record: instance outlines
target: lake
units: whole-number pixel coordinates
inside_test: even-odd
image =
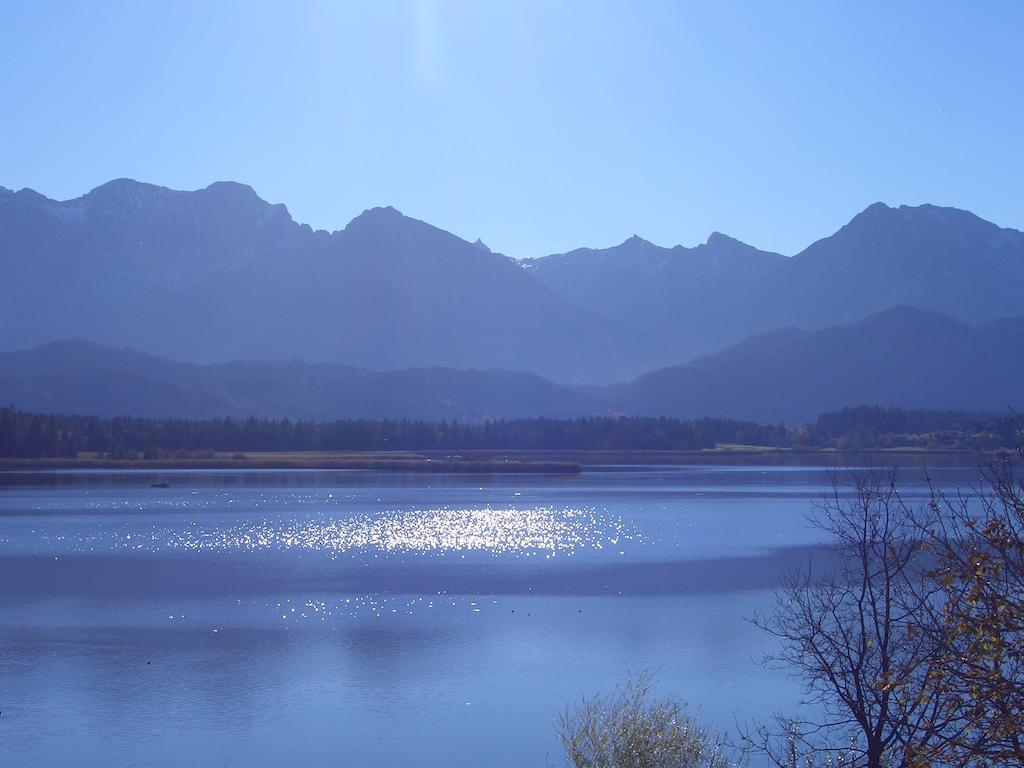
[[[798,707],[800,684],[760,664],[773,642],[746,619],[770,604],[772,580],[823,542],[806,517],[831,487],[828,472],[820,467],[587,467],[580,476],[482,476],[331,471],[0,472],[0,760],[10,766],[409,766],[522,768],[563,765],[553,719],[580,695],[611,691],[639,672],[653,671],[660,692],[676,694],[721,730]],[[927,496],[921,470],[905,469],[899,486],[911,500]],[[976,472],[948,469],[933,473],[944,486],[975,479]]]

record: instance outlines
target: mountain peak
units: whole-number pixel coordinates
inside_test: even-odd
[[[378,206],[372,207],[363,211],[358,218],[364,217],[377,218],[394,218],[405,217],[402,213],[392,206]]]
[[[166,188],[124,177],[111,180],[92,189],[86,196],[91,197],[112,197],[143,193],[165,192],[170,191]]]
[[[118,178],[105,183],[95,188],[83,197],[88,200],[132,207],[139,207],[156,200],[186,199],[190,197],[211,199],[220,203],[238,204],[255,207],[268,205],[250,186],[232,181],[218,181],[194,192],[176,190],[127,178]]]
[[[913,218],[941,224],[962,224],[969,223],[973,225],[979,224],[998,230],[998,226],[983,219],[970,211],[950,206],[942,206],[926,203],[916,206],[901,205],[894,211],[905,218]]]
[[[875,227],[891,219],[892,215],[896,213],[897,209],[889,206],[882,202],[876,202],[869,205],[860,212],[855,215],[847,224],[842,227],[840,231],[848,227],[865,227],[863,226]]]
[[[633,234],[622,243],[619,247],[652,247],[654,244],[636,234]]]
[[[407,218],[399,211],[391,206],[380,206],[367,209],[352,219],[344,229],[348,230],[353,227],[360,228],[369,226],[374,227],[397,223]]]
[[[996,225],[981,218],[968,210],[931,204],[890,206],[879,202],[871,205],[858,214],[846,225],[840,229],[841,234],[878,237],[883,231],[892,233],[900,231],[926,237],[948,237],[951,233],[957,240],[970,235],[1001,238],[1009,233],[1012,240],[1016,235],[1015,230],[1002,230]]]
[[[752,259],[765,264],[782,263],[788,258],[772,251],[763,251],[735,238],[717,231],[713,231],[705,243],[697,248],[706,250],[715,256],[725,256],[729,258],[742,258],[748,263]]]
[[[208,185],[203,191],[210,194],[258,200],[262,200],[251,186],[233,181],[217,181]]]
[[[117,178],[97,187],[77,200],[86,203],[92,210],[101,210],[116,215],[134,215],[166,200],[175,194],[172,190],[164,187],[137,181],[129,178]],[[76,201],[64,201],[70,203]]]
[[[884,215],[893,212],[898,209],[892,207],[881,201],[878,201],[866,207],[858,216],[875,216]],[[905,208],[907,206],[901,206]]]
[[[954,207],[936,205],[928,203],[917,205],[909,205],[903,204],[894,207],[881,202],[877,202],[870,205],[852,219],[851,223],[860,220],[876,221],[881,220],[909,220],[913,219],[934,221],[946,219],[951,220],[972,220],[985,221],[969,211]]]
[[[740,244],[744,244],[735,238],[724,234],[714,230],[709,236],[705,244],[712,247],[719,247]]]

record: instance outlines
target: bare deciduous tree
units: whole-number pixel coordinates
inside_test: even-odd
[[[783,577],[772,612],[754,617],[754,622],[780,640],[780,650],[769,659],[806,683],[807,703],[822,715],[808,719],[780,718],[776,729],[762,727],[744,737],[747,742],[764,750],[777,765],[793,765],[796,753],[813,755],[834,763],[871,768],[913,765],[909,745],[920,745],[924,734],[934,734],[943,726],[944,713],[940,702],[928,695],[939,667],[931,633],[921,631],[921,619],[933,613],[936,589],[928,585],[921,558],[924,537],[910,509],[896,490],[895,474],[854,473],[849,495],[834,476],[832,496],[821,505],[811,520],[831,537],[833,558],[824,563],[813,561]]]
[[[775,727],[762,726],[740,734],[745,747],[759,749],[782,768],[921,768],[952,765],[957,768],[1024,767],[1024,481],[1012,472],[1012,462],[1004,457],[991,464],[979,488],[950,495],[933,487],[930,502],[917,510],[907,505],[897,490],[895,473],[853,472],[847,489],[834,476],[832,494],[811,518],[832,540],[830,554],[784,576],[773,609],[753,621],[780,640],[780,650],[769,659],[805,682],[811,716],[778,718]],[[724,768],[732,763],[723,749],[724,742],[687,717],[675,699],[654,700],[649,677],[642,677],[614,695],[586,700],[562,715],[559,725],[568,760],[577,768]]]

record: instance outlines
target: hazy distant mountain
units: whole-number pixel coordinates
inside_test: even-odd
[[[621,322],[639,328],[656,339],[663,360],[681,362],[695,355],[713,352],[750,335],[789,326],[811,329],[859,320],[874,312],[905,305],[938,311],[971,324],[1020,313],[1024,291],[1024,232],[1000,228],[966,211],[928,206],[891,208],[879,203],[871,206],[834,234],[815,243],[791,259],[764,252],[717,234],[697,248],[661,248],[635,237],[612,249],[578,251],[524,262],[555,294],[579,305],[602,311]]]
[[[408,369],[381,373],[338,365],[291,362],[250,362],[201,365],[178,363],[135,352],[80,342],[62,342],[0,355],[0,402],[33,411],[195,417],[255,415],[315,419],[350,417],[404,417],[435,420],[635,414],[692,418],[722,416],[799,425],[826,411],[855,404],[1005,412],[1009,406],[1024,411],[1024,318],[999,320],[975,328],[930,311],[902,307],[875,314],[854,324],[811,331],[788,329],[752,337],[724,351],[683,365],[653,371],[625,384],[569,388],[532,375],[494,370]]]
[[[789,324],[810,328],[836,323],[848,323],[889,307],[906,305],[937,311],[971,324],[1022,313],[1024,289],[1024,232],[1001,228],[966,211],[929,205],[892,208],[876,202],[830,237],[817,241],[767,277],[747,299],[751,312],[768,312],[777,328]]]
[[[122,414],[189,418],[266,416],[327,420],[344,417],[482,420],[531,416],[575,416],[607,413],[607,404],[597,396],[549,382],[536,375],[492,370],[412,369],[378,372],[331,364],[311,364],[300,362],[245,362],[204,365],[174,362],[134,351],[75,341],[66,341],[0,354],[0,403],[13,404],[24,410],[113,416]]]
[[[193,361],[302,358],[376,368],[444,366],[538,371],[563,381],[608,381],[635,371],[650,359],[646,340],[595,314],[554,297],[540,282],[507,258],[388,208],[369,209],[340,232],[328,233],[295,223],[282,205],[269,205],[243,184],[219,183],[195,192],[178,192],[125,179],[107,183],[78,199],[56,203],[28,189],[15,193],[0,188],[0,258],[5,280],[0,291],[0,347],[9,349],[74,336]]]
[[[695,248],[660,248],[635,236],[618,246],[517,262],[386,207],[367,210],[338,232],[317,231],[293,221],[284,205],[270,205],[244,185],[224,181],[190,193],[122,179],[110,182],[75,200],[57,202],[29,190],[0,192],[0,351],[75,337],[194,362],[264,359],[299,359],[381,370],[429,367],[529,371],[566,384],[604,384],[721,350],[747,337],[790,326],[811,330],[858,319],[901,304],[938,311],[971,324],[1020,313],[1024,288],[1024,233],[1000,228],[964,211],[949,208],[872,205],[847,225],[792,258],[762,251],[717,233]]]
[[[974,328],[931,311],[902,307],[880,312],[854,324],[809,331],[789,329],[753,337],[723,352],[682,365],[651,372],[631,382],[601,390],[620,409],[636,414],[684,417],[721,416],[772,422],[803,423],[826,411],[848,405],[861,404],[923,408],[1005,411],[1024,406],[1024,318],[998,320]]]
[[[657,342],[661,359],[675,362],[683,360],[693,351],[711,348],[703,342],[742,296],[768,273],[788,260],[779,254],[761,251],[720,233],[713,233],[707,242],[693,248],[657,246],[635,235],[618,246],[605,249],[581,249],[522,263],[558,296],[579,305],[604,313],[625,325],[638,328]]]

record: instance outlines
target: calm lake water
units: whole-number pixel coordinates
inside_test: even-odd
[[[744,619],[770,603],[773,578],[822,542],[805,518],[831,486],[823,468],[705,467],[593,467],[577,477],[469,476],[326,471],[0,472],[0,760],[4,766],[409,766],[522,768],[563,765],[553,718],[583,694],[612,690],[638,671],[655,670],[661,692],[677,694],[722,730],[798,706],[800,685],[759,662],[773,642]],[[923,499],[922,471],[906,469],[900,483],[906,496]],[[942,484],[973,480],[976,472],[947,470],[935,473]]]

